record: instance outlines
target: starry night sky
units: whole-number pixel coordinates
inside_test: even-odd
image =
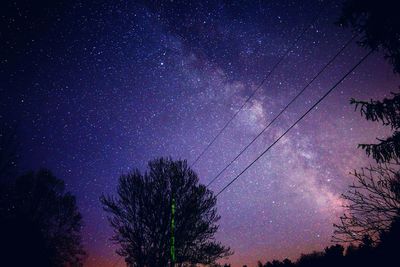
[[[111,266],[119,260],[109,239],[112,233],[98,199],[102,193],[114,193],[119,175],[135,168],[144,170],[149,160],[162,156],[193,161],[259,84],[304,28],[308,26],[324,4],[318,0],[220,1],[126,1],[48,1],[12,1],[1,4],[0,105],[0,123],[18,123],[20,170],[48,168],[65,181],[68,190],[75,194],[85,222],[84,243],[89,255],[86,266]],[[349,104],[350,97],[361,99],[382,98],[398,88],[399,81],[381,55],[376,52],[283,139],[218,198],[218,210],[221,216],[218,240],[232,247],[236,253],[227,260],[235,267],[245,264],[254,266],[257,260],[296,259],[299,255],[329,245],[334,223],[342,212],[340,195],[353,180],[348,172],[371,162],[356,145],[387,135],[388,131],[381,126],[364,120]],[[341,8],[340,1],[328,1],[319,18],[226,130],[194,167],[202,183],[207,183],[260,131],[348,40],[352,33],[334,25]],[[312,85],[265,134],[209,188],[217,192],[284,131],[367,52],[354,43]]]

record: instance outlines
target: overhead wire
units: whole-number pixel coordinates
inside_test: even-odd
[[[207,185],[208,188],[213,182],[217,180],[220,175],[240,157],[258,138],[277,120],[289,107],[292,103],[296,101],[298,97],[302,95],[307,88],[317,79],[334,60],[349,46],[358,35],[359,34],[354,34],[341,48],[324,66],[297,94],[284,108],[282,108],[280,112],[264,127],[262,131],[253,138],[250,143],[249,143],[230,161]]]
[[[325,1],[321,6],[321,7],[316,15],[312,20],[309,26],[305,27],[301,32],[296,38],[291,45],[273,66],[270,71],[269,71],[261,82],[246,99],[239,108],[220,130],[202,151],[191,164],[190,167],[193,167],[212,145],[225,130],[236,117],[244,107],[252,98],[258,91],[262,86],[268,79],[276,69],[283,61],[287,56],[294,48],[298,42],[304,35],[316,22],[322,14],[326,6],[329,1]]]
[[[250,94],[239,108],[212,140],[207,145],[191,164],[190,167],[194,166],[198,161],[213,144],[246,105],[258,91],[277,68],[289,54],[291,52],[298,42],[310,28],[314,25],[321,15],[328,1],[325,1],[322,5],[319,11],[307,28],[306,26],[303,30],[295,39],[292,44],[272,67],[261,82],[251,94]],[[347,73],[329,90],[308,110],[293,124],[277,139],[253,161],[215,195],[217,197],[230,186],[245,172],[266,153],[299,122],[327,96],[352,72],[374,51],[371,51],[366,55]],[[263,133],[308,87],[336,58],[348,45],[352,41],[354,40],[355,36],[353,36],[342,48],[314,77],[280,112],[249,144],[245,146],[237,156],[223,169],[212,180],[206,187],[208,187],[252,144]],[[122,258],[119,258],[114,265],[118,264]]]
[[[373,51],[374,50],[371,50],[365,55],[337,82],[315,103],[298,119],[282,134],[269,146],[254,160],[249,164],[237,175],[225,186],[214,196],[217,197],[231,185],[244,173],[256,162],[264,155],[277,143],[296,125],[308,114],[321,102],[348,76],[363,62],[364,62]]]

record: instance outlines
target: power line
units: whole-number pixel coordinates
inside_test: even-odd
[[[324,8],[328,1],[325,1],[324,5],[322,6],[317,14],[308,27],[304,28],[297,38],[295,39],[293,43],[273,66],[258,86],[244,102],[218,133],[198,156],[190,166],[190,167],[194,166],[197,162],[211,146],[227,127],[250,100],[267,80],[275,70],[293,49],[297,43],[314,23],[318,20]],[[217,194],[214,196],[216,197],[229,186],[243,173],[252,165],[255,161],[254,161],[243,171]],[[122,258],[119,258],[114,265],[115,267],[119,263]],[[289,105],[299,96],[297,96],[287,105]],[[246,150],[254,141],[254,140],[244,149]],[[257,161],[266,151],[256,159]],[[235,160],[238,158],[235,158],[228,166]],[[206,186],[207,188],[213,181]],[[270,124],[277,119],[275,118]],[[219,176],[227,167],[218,175]],[[262,134],[261,132],[256,138]],[[282,136],[276,140],[278,141]]]
[[[252,139],[250,143],[245,146],[221,171],[207,184],[207,188],[208,187],[232,164],[259,138],[270,126],[271,125],[281,116],[294,101],[315,81],[325,70],[343,51],[345,49],[349,46],[358,35],[357,33],[356,35],[352,36],[341,48],[325,65],[303,88],[279,113],[269,122],[259,134]]]
[[[265,150],[253,161],[243,170],[233,179],[223,188],[215,195],[217,197],[227,188],[234,182],[246,171],[257,161],[267,152],[282,138],[298,123],[310,112],[326,97],[348,76],[374,51],[372,49],[371,51],[367,53],[364,57],[359,60],[357,64],[352,67],[339,81],[320,98],[314,105],[310,108],[294,123],[278,138]]]
[[[322,13],[323,10],[328,2],[329,1],[325,1],[325,2],[321,7],[319,11],[312,21],[309,26],[304,28],[302,32],[299,35],[294,41],[292,44],[274,65],[261,82],[252,93],[248,97],[234,114],[217,134],[208,144],[197,157],[190,166],[192,168],[205,153],[228,126],[243,108],[250,100],[256,93],[271,75],[280,64],[292,50],[298,42],[312,25],[317,21]]]

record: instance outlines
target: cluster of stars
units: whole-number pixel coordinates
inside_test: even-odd
[[[114,194],[119,175],[135,168],[144,170],[148,161],[156,157],[167,156],[192,162],[238,109],[294,40],[320,9],[321,1],[266,1],[241,3],[220,1],[156,2],[121,1],[105,1],[99,5],[91,5],[83,1],[63,1],[46,6],[10,2],[5,9],[8,14],[1,17],[7,28],[3,36],[8,40],[0,58],[2,85],[0,92],[0,122],[7,121],[18,124],[21,166],[25,170],[46,167],[65,180],[69,190],[76,195],[85,222],[84,241],[89,254],[86,266],[110,266],[116,262],[115,246],[108,240],[113,234],[98,199],[100,194]],[[391,71],[379,54],[375,55],[274,148],[218,198],[218,208],[221,218],[217,239],[233,248],[235,254],[227,260],[235,266],[254,265],[259,260],[288,257],[294,259],[303,253],[329,245],[333,224],[342,211],[340,195],[352,181],[346,174],[370,161],[357,147],[357,143],[367,142],[385,134],[379,126],[368,124],[347,104],[350,97],[366,99],[383,97],[397,86],[398,80],[387,74]],[[334,25],[341,5],[331,3],[286,59],[215,143],[194,167],[202,183],[207,184],[280,110],[315,74],[352,34]],[[230,167],[210,189],[218,191],[246,166],[326,91],[365,52],[354,43],[259,140]]]

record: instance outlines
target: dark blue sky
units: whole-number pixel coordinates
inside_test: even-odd
[[[118,259],[109,240],[112,233],[99,202],[101,193],[114,193],[119,175],[134,168],[145,169],[147,161],[160,156],[167,156],[192,162],[259,84],[304,28],[309,26],[321,8],[321,1],[314,0],[297,1],[62,1],[46,3],[42,1],[10,1],[1,5],[0,98],[0,123],[17,122],[21,170],[48,168],[67,182],[67,189],[75,194],[85,221],[84,239],[89,255],[86,266],[112,266]],[[356,148],[358,143],[369,142],[388,133],[379,125],[367,122],[348,104],[351,97],[365,99],[386,97],[398,87],[399,81],[380,54],[374,54],[345,81],[314,111],[224,193],[219,196],[218,208],[222,217],[217,238],[234,249],[235,255],[228,260],[233,266],[254,265],[257,260],[288,257],[295,259],[303,252],[321,248],[329,244],[333,224],[342,211],[340,195],[353,180],[347,172],[369,163],[364,153]],[[288,56],[211,148],[194,167],[202,183],[207,183],[246,145],[349,39],[351,32],[333,25],[340,11],[340,1],[328,1],[316,23],[308,30]],[[353,43],[288,110],[210,189],[218,191],[260,153],[344,74],[367,52]]]

